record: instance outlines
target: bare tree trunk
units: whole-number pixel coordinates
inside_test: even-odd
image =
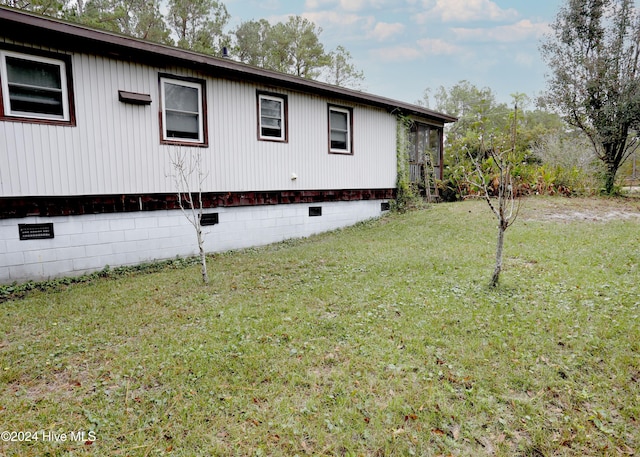
[[[519,208],[515,208],[515,198],[512,180],[510,173],[510,165],[504,155],[492,150],[488,152],[498,170],[498,195],[495,203],[490,196],[489,188],[480,164],[477,160],[471,157],[475,164],[477,174],[479,182],[470,182],[482,190],[485,199],[498,221],[498,235],[496,249],[496,261],[494,271],[490,283],[490,287],[497,287],[503,263],[503,256],[505,232],[515,221]]]
[[[503,257],[504,237],[506,229],[502,223],[501,223],[499,227],[496,252],[496,262],[495,267],[490,283],[490,287],[496,287],[498,284],[503,262]]]
[[[497,172],[498,188],[497,203],[492,200],[489,189],[489,183],[484,174],[479,160],[470,154],[469,155],[475,166],[478,182],[470,181],[470,183],[480,188],[488,205],[498,220],[498,236],[496,250],[496,261],[494,271],[490,283],[490,287],[497,287],[503,263],[504,238],[506,230],[515,222],[519,209],[515,204],[515,196],[511,171],[511,159],[508,152],[515,152],[516,138],[517,106],[516,104],[512,132],[512,144],[511,151],[499,151],[493,146],[487,151],[488,155],[493,161],[493,165]],[[484,149],[484,143],[481,139],[482,148]]]
[[[178,202],[181,210],[187,219],[195,229],[197,238],[201,267],[202,280],[204,284],[208,284],[209,280],[207,269],[206,257],[206,253],[204,249],[204,235],[202,231],[201,220],[203,212],[202,191],[202,185],[206,176],[203,172],[202,168],[201,157],[198,151],[196,158],[180,150],[171,156],[171,163],[175,172],[173,176],[177,189]],[[192,178],[195,174],[198,178],[197,205],[195,204],[192,188]]]
[[[203,282],[204,284],[208,284],[209,280],[206,261],[206,254],[204,248],[204,238],[202,233],[202,229],[199,223],[196,229],[197,233],[197,237],[201,262],[201,271]]]

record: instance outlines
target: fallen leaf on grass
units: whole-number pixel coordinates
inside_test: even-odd
[[[635,455],[635,451],[631,448],[625,444],[621,446],[623,447],[616,447],[616,449],[620,454],[633,455],[631,456]]]
[[[589,419],[594,425],[599,430],[603,433],[607,434],[608,435],[612,435],[615,433],[613,429],[609,427],[606,426],[605,423],[596,417],[593,417]]]
[[[457,441],[459,439],[461,430],[460,425],[456,424],[454,424],[451,429],[451,433],[453,437],[453,439]]]
[[[497,435],[491,435],[492,439],[497,443],[499,444],[504,443],[506,439],[506,435],[504,433],[500,433]]]
[[[567,438],[565,439],[560,442],[560,445],[566,447],[570,447],[573,441],[577,436],[577,434],[572,434]]]
[[[402,428],[400,428],[393,431],[393,437],[396,437],[402,434],[406,433],[406,431]]]
[[[480,437],[482,438],[476,438],[476,440],[480,445],[484,447],[485,450],[488,455],[494,455],[495,453],[495,449],[490,440],[489,439],[485,437]]]

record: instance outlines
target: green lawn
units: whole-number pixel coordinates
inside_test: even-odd
[[[506,236],[504,269],[498,289],[487,288],[494,262],[496,224],[485,202],[441,204],[422,211],[394,215],[329,234],[263,248],[212,256],[209,260],[211,285],[201,286],[198,266],[93,281],[0,303],[0,430],[33,433],[38,441],[0,442],[0,456],[210,456],[214,455],[459,456],[570,456],[637,455],[640,451],[640,204],[639,200],[529,199]]]

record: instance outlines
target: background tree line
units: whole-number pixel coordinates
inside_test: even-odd
[[[166,0],[166,14],[161,11],[160,0],[0,0],[0,4],[9,6],[151,41],[180,47],[202,53],[221,56],[226,47],[230,58],[252,65],[311,79],[318,79],[340,86],[360,89],[364,78],[364,74],[353,65],[351,54],[342,45],[328,52],[320,40],[322,29],[301,16],[292,16],[287,21],[273,24],[264,19],[245,21],[232,30],[227,30],[231,17],[224,3],[214,0]]]
[[[581,131],[568,125],[561,115],[538,106],[526,94],[511,94],[511,103],[498,102],[495,94],[489,87],[480,88],[468,81],[463,80],[447,88],[441,86],[434,91],[426,90],[420,104],[457,117],[458,121],[448,126],[445,139],[444,178],[439,184],[439,192],[446,200],[454,200],[478,193],[480,189],[475,185],[476,161],[483,167],[485,179],[493,181],[496,170],[492,168],[492,151],[513,149],[509,156],[516,195],[545,194],[571,195],[598,192],[603,169],[589,141]]]
[[[491,180],[497,171],[491,172],[491,151],[507,149],[505,145],[515,138],[510,156],[512,177],[519,193],[619,193],[623,177],[633,177],[631,184],[638,184],[636,160],[640,140],[637,133],[640,128],[640,14],[633,0],[564,0],[548,35],[542,41],[540,51],[550,70],[547,77],[548,91],[536,102],[537,108],[530,110],[531,102],[524,94],[513,94],[510,106],[498,102],[490,89],[476,87],[467,81],[462,81],[448,89],[441,87],[433,94],[427,92],[421,103],[428,105],[433,97],[435,109],[460,118],[448,129],[445,179],[441,186],[445,194],[461,197],[476,190],[468,178],[477,160],[486,168],[486,179]]]

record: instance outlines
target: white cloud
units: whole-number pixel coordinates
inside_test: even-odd
[[[435,39],[426,38],[417,41],[418,46],[422,52],[421,55],[450,55],[463,52],[461,51],[463,50],[459,47],[441,39]]]
[[[418,60],[428,56],[463,54],[464,50],[457,46],[443,40],[426,38],[417,41],[415,45],[402,45],[379,48],[372,51],[372,55],[377,59],[386,62],[404,62]]]
[[[342,36],[346,34],[347,28],[352,33],[357,33],[361,37],[365,37],[379,41],[384,41],[400,34],[405,30],[405,25],[401,23],[394,23],[376,22],[375,16],[366,16],[353,13],[342,13],[335,11],[325,11],[304,12],[302,16],[324,29],[339,29]]]
[[[370,19],[354,14],[349,14],[339,13],[335,11],[319,11],[317,12],[307,12],[302,14],[303,17],[322,27],[331,26],[351,26],[363,22],[367,23]]]
[[[395,46],[391,47],[379,48],[371,51],[372,56],[377,60],[385,62],[402,62],[411,61],[419,59],[422,55],[421,51],[416,46]]]
[[[340,0],[339,2],[342,9],[346,11],[354,11],[354,12],[363,10],[364,9],[368,2],[365,0]]]
[[[515,62],[519,65],[523,67],[532,68],[534,65],[535,61],[534,56],[530,53],[517,53],[515,57]]]
[[[513,20],[519,16],[518,12],[514,8],[502,9],[494,2],[490,0],[423,0],[423,6],[426,10],[413,16],[418,23],[424,23],[432,19],[441,20],[445,22],[465,22],[486,20],[497,21]]]
[[[492,41],[504,43],[513,42],[517,42],[541,37],[547,32],[549,27],[547,23],[533,23],[531,20],[525,19],[516,23],[508,25],[491,28],[453,28],[452,31],[457,40],[466,41],[481,41],[485,42]]]
[[[375,39],[379,41],[383,41],[388,39],[403,32],[405,28],[404,24],[398,23],[390,23],[378,22],[369,33],[368,36]]]
[[[339,8],[345,11],[356,12],[371,9],[371,8],[376,9],[386,6],[397,6],[398,4],[397,0],[305,0],[305,9],[309,10],[328,8],[334,9]],[[416,0],[406,0],[410,3],[415,3]]]
[[[336,33],[349,35],[356,32],[358,38],[373,39],[377,41],[387,40],[404,32],[406,27],[403,23],[379,21],[376,17],[381,8],[389,6],[395,7],[399,6],[397,0],[305,0],[305,11],[301,15],[325,29],[343,28]]]
[[[305,9],[317,9],[325,7],[328,7],[332,9],[336,7],[338,3],[338,0],[305,0]]]

